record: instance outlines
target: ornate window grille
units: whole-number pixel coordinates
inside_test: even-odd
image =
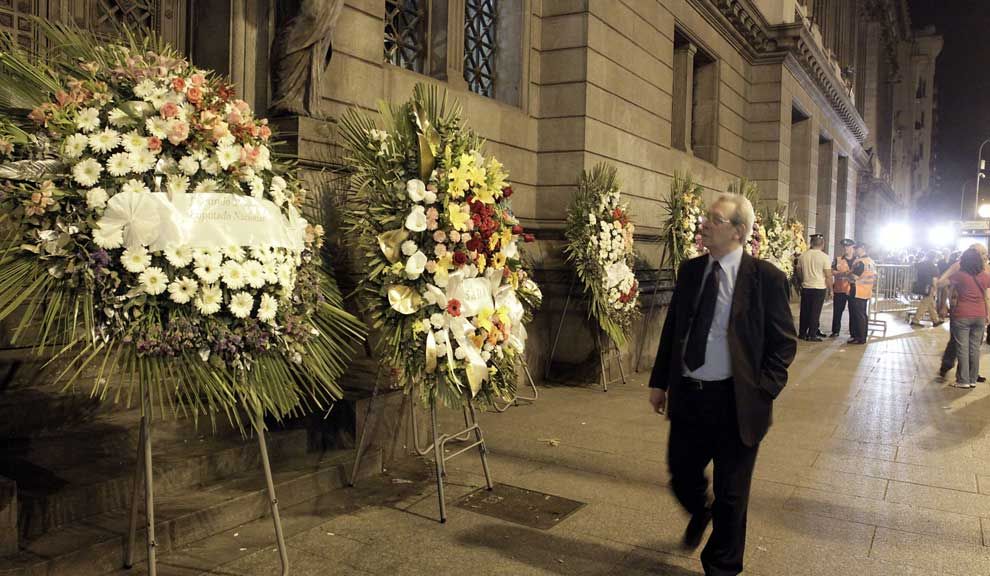
[[[465,6],[465,35],[464,76],[470,90],[483,96],[494,97],[496,77],[496,58],[497,0],[467,0]]]
[[[158,31],[158,22],[159,0],[99,0],[92,3],[92,18],[89,25],[93,31],[113,36],[122,30],[134,30],[141,29]]]
[[[385,0],[384,60],[388,63],[421,73],[424,72],[426,61],[427,0]]]
[[[30,50],[35,47],[34,36],[34,27],[30,19],[36,12],[36,0],[0,0],[0,32],[7,34],[14,38],[21,47]]]

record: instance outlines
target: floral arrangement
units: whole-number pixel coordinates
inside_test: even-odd
[[[531,241],[511,212],[509,200],[513,192],[504,169],[496,158],[481,155],[482,140],[462,123],[459,106],[452,104],[435,87],[417,86],[409,103],[380,105],[382,128],[369,116],[353,111],[343,117],[341,125],[351,164],[355,167],[356,198],[349,225],[367,267],[360,284],[373,328],[381,332],[377,346],[381,359],[395,368],[400,384],[408,388],[418,383],[422,400],[457,405],[467,397],[489,403],[513,397],[526,337],[525,325],[541,302],[541,291],[526,272],[518,241]]]
[[[701,186],[693,182],[689,175],[683,176],[675,173],[671,185],[670,196],[663,202],[668,214],[663,233],[666,257],[676,274],[682,262],[696,257],[705,253],[701,238],[701,223],[705,213]]]
[[[752,231],[749,239],[745,248],[748,254],[755,258],[760,258],[764,250],[764,246],[766,237],[766,230],[763,224],[763,216],[758,209],[761,202],[759,187],[756,183],[745,178],[741,178],[740,180],[730,185],[728,192],[742,195],[749,200],[754,208],[756,218],[755,218]]]
[[[795,245],[795,255],[799,255],[808,250],[808,246],[804,226],[800,221],[792,217],[789,221],[791,232]]]
[[[11,90],[0,106],[0,208],[4,222],[0,251],[0,319],[20,314],[13,339],[36,333],[38,350],[55,348],[63,364],[56,379],[71,383],[84,369],[96,370],[94,395],[104,395],[117,380],[126,385],[148,385],[161,403],[198,414],[221,411],[240,425],[243,406],[278,418],[302,409],[322,407],[342,395],[336,384],[350,353],[350,342],[363,336],[363,326],[341,308],[341,298],[330,272],[321,265],[322,227],[308,224],[299,214],[305,193],[290,167],[270,151],[272,132],[222,78],[193,66],[155,38],[127,38],[120,44],[109,44],[82,30],[38,21],[50,44],[60,48],[40,59],[4,37],[1,54],[3,84]]]
[[[772,263],[785,273],[789,279],[794,275],[794,258],[807,248],[803,235],[803,227],[798,222],[798,227],[793,226],[794,221],[787,218],[786,213],[782,208],[764,214],[766,234],[766,242],[760,256]]]
[[[589,313],[618,346],[625,345],[627,332],[638,313],[638,283],[634,273],[635,257],[633,249],[634,226],[629,219],[627,205],[621,203],[615,167],[600,163],[581,177],[576,195],[568,211],[567,227],[565,232],[568,242],[564,249],[568,261],[575,265],[578,275],[583,283],[585,292],[590,294]]]

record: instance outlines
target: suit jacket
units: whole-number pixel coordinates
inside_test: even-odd
[[[787,370],[795,355],[797,346],[795,329],[789,303],[787,277],[770,262],[756,259],[744,253],[739,266],[730,314],[728,337],[740,437],[747,446],[756,446],[766,434],[772,419],[772,402],[786,385],[788,375]],[[682,402],[683,349],[689,334],[692,311],[702,288],[702,280],[709,257],[705,255],[686,262],[681,267],[662,331],[659,347],[650,380],[650,387],[668,390],[667,411],[671,418],[676,418]]]

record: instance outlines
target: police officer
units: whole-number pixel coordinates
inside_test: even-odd
[[[865,243],[857,243],[856,248],[856,257],[852,269],[852,275],[853,285],[850,296],[850,329],[851,337],[848,343],[853,344],[865,344],[867,339],[867,332],[868,324],[867,313],[868,303],[873,294],[873,290],[876,280],[876,269],[874,261],[868,256],[869,246]]]
[[[830,337],[838,337],[841,327],[842,317],[849,299],[851,288],[851,273],[855,258],[855,241],[847,238],[841,241],[843,253],[835,258],[832,263],[833,279],[833,317]]]

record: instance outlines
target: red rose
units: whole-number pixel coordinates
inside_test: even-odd
[[[185,88],[185,80],[180,77],[175,77],[172,81],[173,90],[177,92],[182,92]]]
[[[160,150],[162,146],[162,140],[156,137],[150,137],[148,141],[148,146],[150,150]]]
[[[456,251],[453,255],[453,262],[459,266],[462,266],[466,264],[468,259],[466,254],[460,251]]]
[[[508,198],[513,194],[513,190],[510,185],[502,190],[503,197]]]
[[[523,233],[523,228],[522,226],[517,224],[512,227],[512,233],[515,235],[519,235]]]
[[[524,242],[529,243],[534,241],[536,237],[532,234],[527,233],[523,235]]]
[[[449,299],[447,305],[446,309],[447,313],[454,317],[459,317],[461,313],[461,303],[456,299]]]

